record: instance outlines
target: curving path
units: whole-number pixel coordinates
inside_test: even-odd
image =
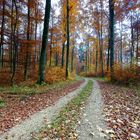
[[[0,136],[0,140],[30,140],[32,136],[32,133],[37,132],[41,129],[41,128],[46,126],[46,124],[50,124],[58,115],[62,107],[63,107],[72,99],[79,94],[82,89],[84,88],[88,81],[88,79],[85,79],[85,81],[79,88],[63,97],[58,100],[55,104],[43,110],[36,113],[29,118],[12,128],[7,132],[1,135]],[[104,132],[104,130],[108,130],[107,129],[102,112],[103,103],[101,93],[100,88],[97,81],[94,80],[93,89],[92,93],[91,94],[83,111],[83,115],[80,122],[78,126],[77,125],[78,140],[103,140],[108,139],[108,137]]]
[[[78,95],[83,88],[84,88],[87,83],[88,80],[85,80],[85,81],[79,88],[72,92],[71,92],[65,96],[61,98],[53,105],[43,110],[36,113],[29,118],[25,120],[18,125],[17,125],[9,130],[9,131],[1,135],[0,136],[0,140],[30,140],[33,132],[37,132],[43,127],[45,127],[47,121],[48,124],[52,122],[57,116],[62,107],[63,107],[73,98]]]

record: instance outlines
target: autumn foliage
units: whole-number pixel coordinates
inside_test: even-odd
[[[52,67],[46,70],[46,82],[51,84],[55,82],[64,81],[65,79],[65,69],[64,69],[60,67]]]
[[[136,84],[140,82],[140,67],[136,65],[133,65],[129,67],[130,66],[122,67],[121,65],[117,64],[115,64],[114,69],[113,82],[116,82],[120,84],[124,84],[127,85],[132,84]],[[110,81],[110,71],[106,71],[106,75]]]
[[[46,82],[51,83],[61,80],[65,80],[66,66],[68,67],[69,78],[72,79],[75,73],[83,76],[92,77],[98,77],[110,76],[110,68],[114,67],[114,74],[112,78],[116,81],[121,82],[126,81],[126,82],[139,80],[139,75],[140,47],[140,4],[139,0],[110,0],[113,2],[115,15],[113,24],[114,30],[114,37],[110,37],[110,18],[111,14],[107,11],[111,8],[109,2],[102,0],[91,1],[70,0],[68,5],[66,0],[61,0],[58,2],[53,0],[51,7],[48,34],[48,43],[45,47],[46,49],[44,57],[48,63],[44,63],[46,68],[45,71]],[[40,61],[42,36],[43,30],[42,26],[44,21],[44,10],[45,6],[43,0],[10,0],[12,1],[2,0],[0,2],[0,85],[11,85],[30,80],[37,81],[40,73],[38,72]],[[113,48],[114,52],[111,51],[111,44],[115,44]],[[67,47],[69,37],[69,45],[70,50],[67,53],[68,47]],[[67,32],[68,24],[70,29],[69,36]],[[114,43],[109,43],[112,38]],[[67,17],[69,11],[69,21]]]

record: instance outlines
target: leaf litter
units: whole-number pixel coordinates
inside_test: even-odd
[[[136,92],[135,90],[129,88],[111,84],[103,82],[99,82],[102,91],[102,95],[104,100],[104,116],[108,125],[108,127],[112,130],[106,130],[106,133],[110,134],[110,139],[113,140],[140,140],[140,98]]]
[[[31,115],[51,105],[63,96],[64,96],[70,92],[74,91],[78,87],[83,83],[83,81],[79,81],[74,83],[73,83],[68,86],[64,87],[58,90],[58,89],[49,90],[47,93],[38,94],[26,95],[22,96],[20,95],[2,94],[1,95],[6,104],[4,107],[0,108],[0,134],[7,131],[12,127],[24,120],[28,118]]]

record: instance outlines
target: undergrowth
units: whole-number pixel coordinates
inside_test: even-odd
[[[4,100],[0,99],[0,108],[4,107],[5,105],[5,104]]]
[[[56,89],[58,90],[68,86],[69,85],[75,83],[80,80],[82,79],[77,78],[73,80],[70,80],[62,81],[51,84],[47,84],[45,83],[41,85],[36,84],[28,85],[30,86],[24,85],[14,85],[10,87],[0,87],[0,93],[9,94],[19,94],[17,95],[24,94],[29,94],[27,95],[39,93],[44,93],[50,90],[54,90]]]

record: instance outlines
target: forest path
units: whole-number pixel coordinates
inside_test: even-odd
[[[30,140],[33,132],[38,132],[41,128],[46,126],[46,124],[50,124],[57,116],[62,108],[72,99],[80,93],[87,83],[89,81],[86,79],[84,83],[77,89],[75,91],[71,92],[65,96],[61,98],[51,106],[43,110],[38,112],[31,116],[30,117],[19,124],[12,128],[7,132],[1,135],[0,136],[0,140]]]
[[[93,89],[93,90],[87,102],[87,104],[84,109],[83,113],[83,117],[81,119],[79,126],[77,127],[78,139],[81,140],[102,140],[109,139],[106,137],[108,136],[103,133],[102,134],[102,130],[106,130],[106,128],[107,128],[102,114],[103,110],[103,103],[101,94],[100,87],[97,81],[94,80]]]

